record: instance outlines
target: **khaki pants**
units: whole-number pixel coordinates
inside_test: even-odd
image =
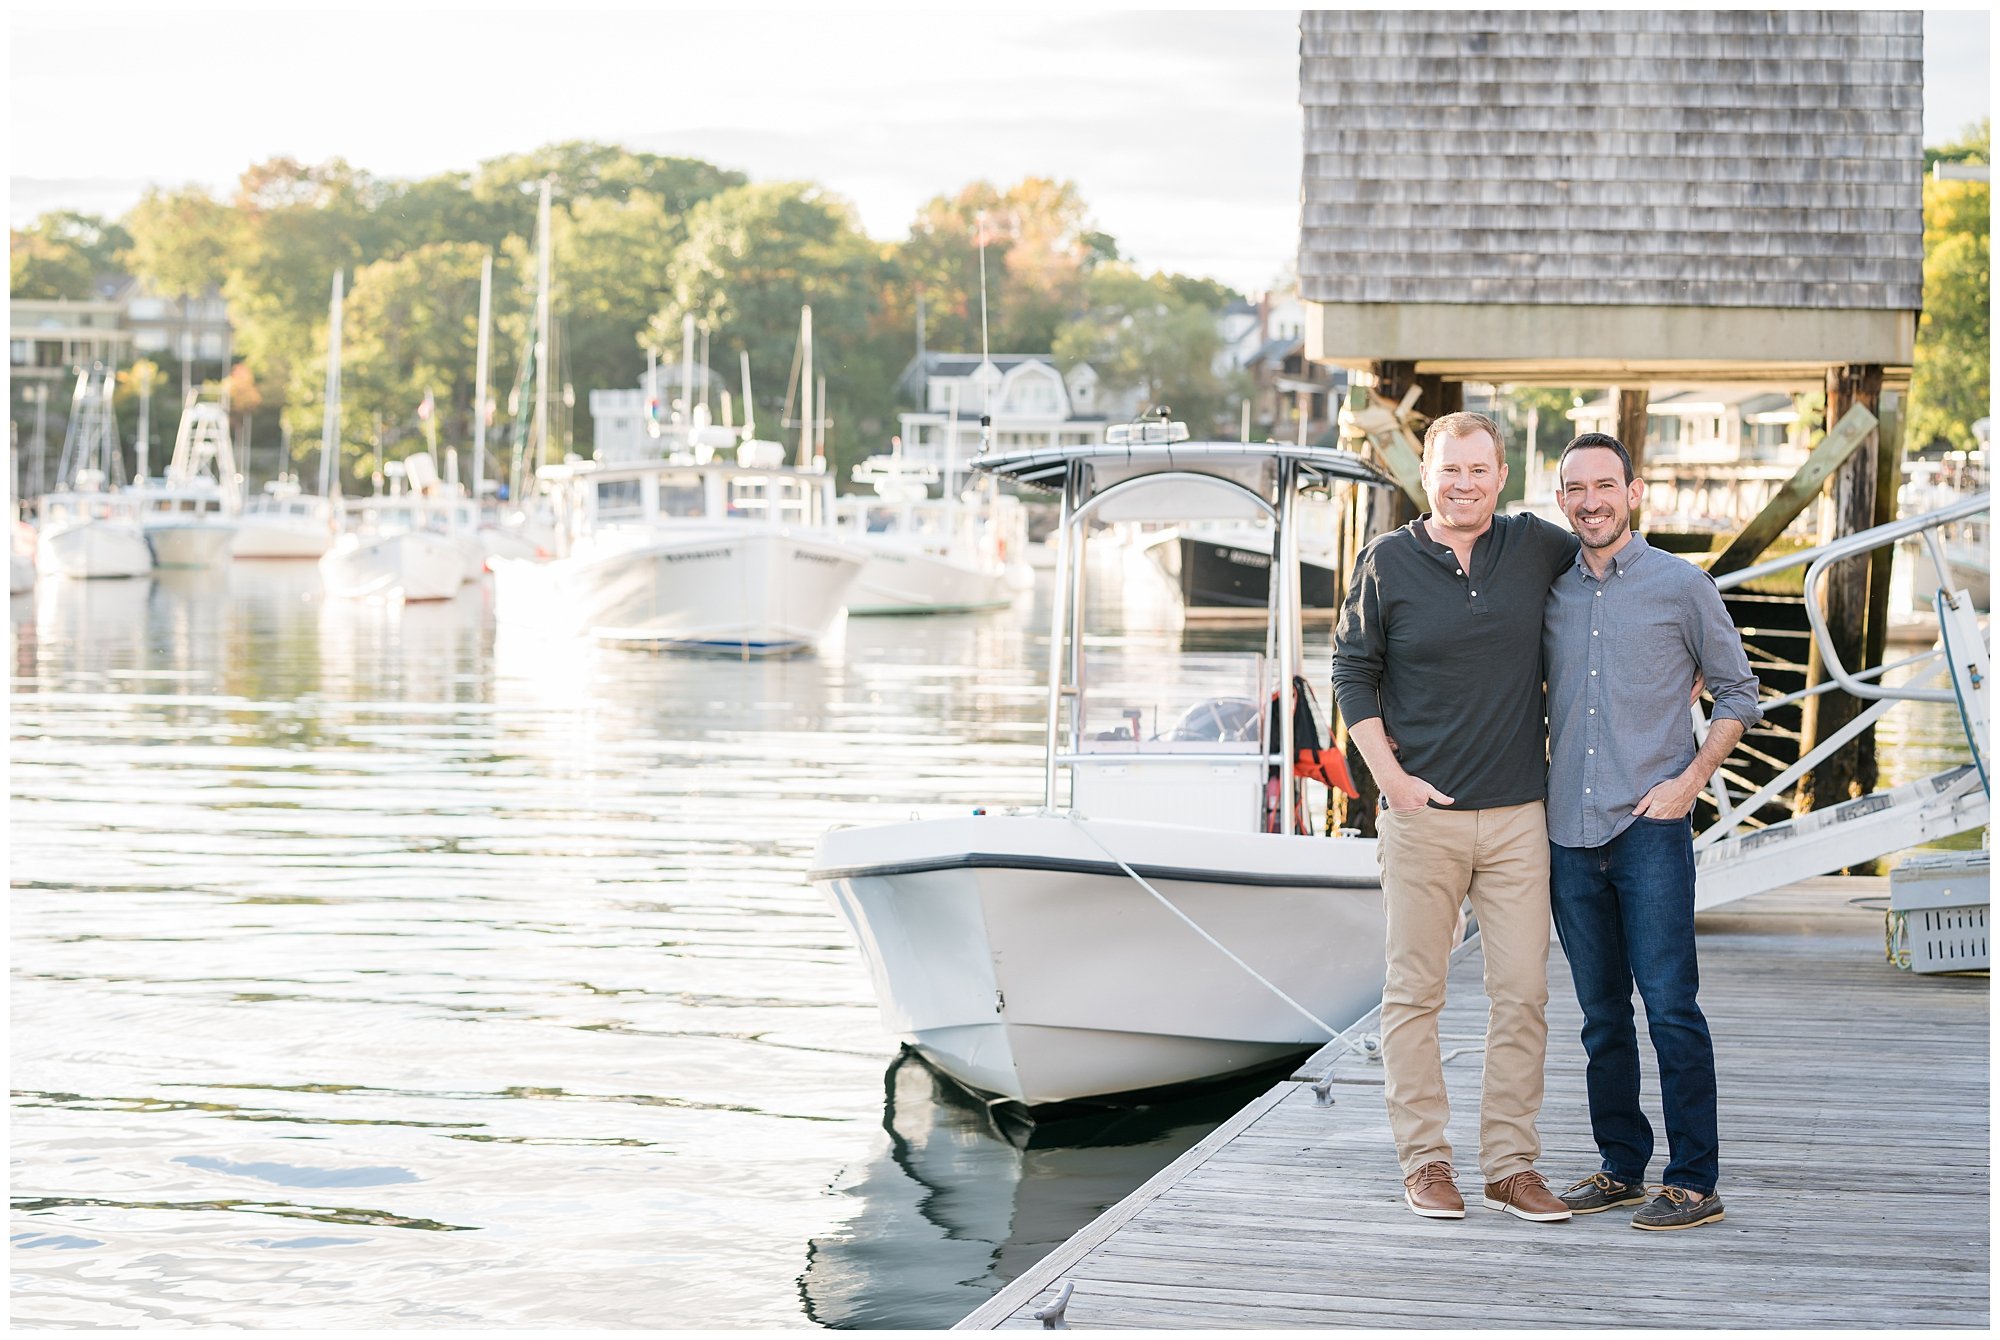
[[[1550,910],[1545,806],[1537,803],[1467,811],[1435,807],[1404,815],[1385,809],[1378,816],[1379,849],[1387,919],[1387,972],[1381,1016],[1386,1102],[1404,1176],[1431,1161],[1453,1159],[1446,1133],[1449,1110],[1436,1025],[1445,997],[1447,967],[1461,901],[1468,896],[1479,924],[1487,994],[1490,1000],[1480,1107],[1480,1164],[1488,1184],[1531,1168],[1542,1152],[1536,1122],[1543,1096]]]

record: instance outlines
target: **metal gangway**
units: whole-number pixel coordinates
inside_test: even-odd
[[[1873,667],[1849,670],[1839,659],[1820,608],[1818,590],[1831,565],[1916,536],[1926,546],[1941,581],[1949,582],[1951,570],[1939,536],[1942,529],[1990,512],[1990,492],[1982,492],[1938,511],[1897,521],[1722,576],[1716,583],[1724,592],[1804,565],[1805,612],[1825,669],[1824,683],[1763,700],[1766,713],[1838,688],[1870,704],[1863,712],[1760,786],[1733,789],[1727,767],[1717,770],[1708,790],[1719,814],[1695,839],[1697,866],[1696,909],[1705,909],[1987,825],[1990,797],[1988,646],[1970,595],[1963,589],[1938,589],[1934,598],[1940,636],[1931,650]],[[1809,771],[1898,706],[1920,702],[1954,704],[1973,760],[1924,778],[1773,823],[1760,823],[1759,813],[1772,804],[1785,805]],[[1694,709],[1696,736],[1705,738],[1707,721],[1698,704]],[[1885,675],[1908,668],[1910,676],[1894,686],[1883,682]]]

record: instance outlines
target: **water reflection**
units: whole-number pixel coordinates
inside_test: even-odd
[[[823,1326],[845,1329],[940,1329],[952,1325],[1194,1144],[1274,1082],[1267,1076],[1176,1102],[1102,1112],[1038,1126],[996,1126],[986,1106],[905,1052],[885,1072],[882,1134],[869,1161],[843,1173],[833,1191],[847,1205],[843,1224],[812,1239],[799,1289],[808,1317]]]

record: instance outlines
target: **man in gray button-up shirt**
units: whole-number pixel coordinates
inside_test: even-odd
[[[1552,911],[1583,1011],[1589,1104],[1603,1165],[1562,1197],[1578,1214],[1640,1204],[1632,1225],[1647,1229],[1683,1229],[1723,1218],[1717,1183],[1716,1087],[1712,1043],[1697,998],[1693,856],[1690,811],[1715,769],[1760,717],[1756,680],[1712,578],[1686,560],[1647,545],[1629,525],[1644,492],[1624,445],[1606,434],[1586,434],[1569,443],[1559,463],[1559,503],[1582,545],[1574,566],[1555,579],[1545,609],[1544,650],[1551,741],[1548,798]],[[1654,1136],[1639,1104],[1640,1071],[1632,1001],[1634,983],[1643,999],[1660,1070],[1669,1149],[1661,1195],[1647,1203],[1643,1188]],[[1715,700],[1705,739],[1697,739],[1687,693],[1698,674]]]

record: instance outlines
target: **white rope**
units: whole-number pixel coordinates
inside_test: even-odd
[[[1332,1042],[1346,1042],[1349,1048],[1358,1044],[1359,1039],[1350,1040],[1345,1033],[1322,1020],[1218,941],[1167,899],[1126,862],[1107,847],[1073,813],[1063,816],[1156,900],[1177,918],[1298,1013],[1328,1034]]]

